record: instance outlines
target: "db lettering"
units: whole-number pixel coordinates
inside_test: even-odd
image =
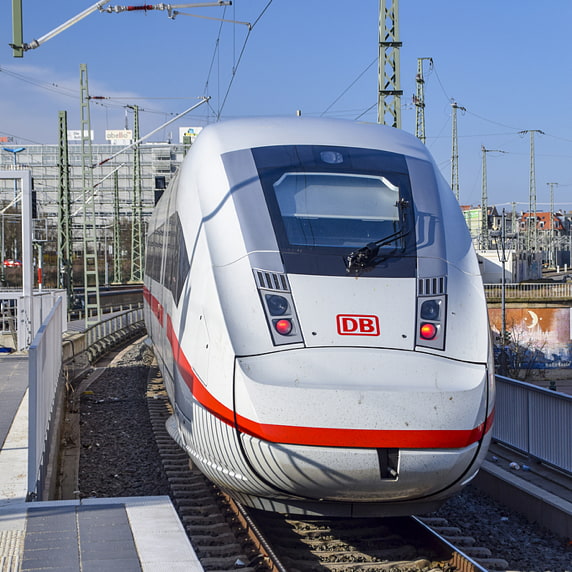
[[[373,336],[378,336],[380,333],[378,317],[374,315],[370,316],[366,315],[339,315],[336,317],[337,321],[337,330],[339,335],[350,335]]]

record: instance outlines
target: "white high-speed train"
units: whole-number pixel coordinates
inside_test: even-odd
[[[394,128],[335,120],[293,117],[233,120],[203,128],[155,210],[148,232],[145,278],[146,323],[174,410],[168,428],[200,470],[233,497],[249,506],[283,512],[338,516],[399,515],[431,511],[475,477],[490,442],[494,403],[494,382],[486,304],[476,256],[460,208],[425,147],[414,137]]]

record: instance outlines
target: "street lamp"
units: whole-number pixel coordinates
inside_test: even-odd
[[[17,166],[17,154],[25,150],[26,149],[25,147],[21,147],[13,148],[3,147],[3,151],[9,152],[13,154],[14,167],[16,170]],[[14,179],[14,200],[16,200],[17,194],[17,179]]]
[[[500,341],[502,347],[500,357],[500,371],[501,375],[507,375],[507,336],[506,313],[506,264],[508,261],[508,255],[506,251],[506,240],[517,238],[514,232],[506,233],[506,215],[504,207],[502,213],[501,226],[500,230],[494,231],[490,233],[491,237],[495,238],[495,244],[498,257],[502,267],[501,282],[501,332]]]

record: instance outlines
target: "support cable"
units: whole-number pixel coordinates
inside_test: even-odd
[[[138,139],[128,146],[124,147],[116,153],[100,162],[92,165],[92,169],[102,165],[113,159],[119,155],[138,145],[156,133],[203,104],[209,101],[210,97],[201,97],[201,101],[200,101],[186,110],[161,125],[146,135]]]
[[[372,61],[349,85],[326,109],[320,114],[320,117],[323,116],[339,101],[365,74],[378,60],[377,56]]]
[[[273,0],[269,0],[268,2],[252,25],[250,26],[235,66],[234,66],[231,79],[221,105],[217,116],[217,120],[219,120],[226,102],[235,78],[239,66],[245,51],[247,43],[254,28],[260,20],[271,5]]]

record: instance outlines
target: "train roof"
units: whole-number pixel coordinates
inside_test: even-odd
[[[378,149],[427,160],[432,160],[427,148],[412,134],[385,125],[361,123],[353,121],[339,119],[296,117],[263,117],[261,118],[245,118],[224,121],[207,126],[201,131],[194,145],[198,147],[208,146],[210,152],[221,154],[242,149],[281,145],[327,145]]]

